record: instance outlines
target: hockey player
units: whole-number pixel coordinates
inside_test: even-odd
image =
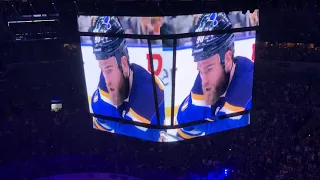
[[[251,109],[252,86],[253,80],[253,62],[249,59],[245,57],[234,57],[234,34],[230,33],[221,34],[202,36],[196,37],[192,39],[192,54],[197,65],[198,73],[193,87],[190,93],[184,100],[178,109],[177,120],[177,124],[181,124],[199,120],[206,120],[210,122],[194,126],[178,129],[178,135],[183,138],[187,139],[203,135],[243,126],[249,124],[249,114],[241,115],[224,119],[219,119],[219,116]],[[206,31],[223,30],[231,29],[232,26],[225,13],[216,13],[212,14],[205,14],[200,17],[195,29],[196,32]]]
[[[158,99],[159,106],[155,108],[152,79],[152,75],[142,67],[133,63],[129,64],[129,56],[125,38],[107,37],[94,37],[93,44],[93,53],[98,61],[101,72],[98,88],[93,94],[91,102],[92,113],[107,116],[148,124],[157,124],[156,108],[159,108],[161,126],[163,125],[165,116],[164,113],[164,88],[161,80],[155,76],[156,84],[156,95]],[[128,124],[123,124],[99,118],[94,118],[94,128],[104,131],[108,131],[153,141],[164,140],[160,135],[166,133],[159,130],[152,130],[144,127],[140,127]],[[104,17],[97,17],[92,28],[92,32],[108,33],[113,34],[123,34],[124,31],[117,17],[106,16]]]

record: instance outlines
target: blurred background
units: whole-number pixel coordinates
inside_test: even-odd
[[[194,15],[155,17],[132,17],[128,16],[126,17],[120,16],[118,17],[124,29],[126,34],[156,35],[180,34],[194,32],[193,28],[196,24],[201,14],[194,14]],[[248,12],[243,13],[240,11],[235,11],[228,13],[228,17],[233,25],[233,28],[254,27],[259,25],[259,12],[260,11],[256,10],[252,13]],[[78,20],[79,24],[79,32],[89,32],[92,25],[94,16],[79,16]],[[139,39],[130,39],[127,44],[136,45],[147,45],[147,40]],[[184,38],[178,40],[178,46],[191,46],[191,38]],[[237,38],[246,38],[250,36],[255,36],[254,32],[240,32],[235,34]],[[82,36],[81,42],[88,44],[92,43],[89,37]],[[163,44],[161,39],[153,42],[153,44]]]

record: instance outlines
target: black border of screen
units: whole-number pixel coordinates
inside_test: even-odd
[[[183,128],[191,126],[198,125],[206,123],[215,122],[215,121],[209,120],[197,120],[187,123],[185,123],[177,125],[166,125],[168,126],[155,125],[143,123],[133,121],[129,121],[125,119],[118,118],[96,114],[90,113],[91,116],[96,118],[100,118],[106,120],[120,123],[124,124],[128,124],[136,126],[148,128],[153,129],[172,129]],[[250,113],[250,110],[245,110],[243,111],[237,112],[224,115],[220,116],[218,116],[218,120],[215,120],[217,121],[221,121],[232,117],[243,115]]]
[[[111,34],[88,32],[79,32],[80,37],[83,36],[88,36],[93,37],[91,36],[110,37],[126,38],[135,39],[146,39],[148,42],[148,46],[150,62],[151,71],[153,84],[153,90],[155,95],[156,91],[155,82],[152,54],[151,40],[160,40],[174,39],[173,48],[173,70],[176,66],[176,60],[177,40],[182,38],[186,38],[219,34],[223,34],[232,33],[252,31],[258,32],[258,26],[254,26],[252,27],[246,27],[234,29],[226,30],[222,30],[199,32],[185,33],[181,34],[159,35],[150,35],[128,34]],[[125,119],[108,116],[97,114],[90,113],[90,115],[94,117],[103,119],[124,124],[129,124],[141,127],[144,127],[152,129],[172,129],[183,128],[187,127],[207,123],[214,121],[202,120],[197,120],[187,123],[180,124],[178,125],[174,125],[174,110],[175,88],[175,71],[173,71],[172,80],[172,87],[171,110],[171,121],[170,125],[160,125],[160,114],[158,108],[156,108],[157,125],[143,123],[125,120]],[[238,112],[227,114],[222,116],[218,116],[218,121],[224,120],[233,117],[250,113],[251,108],[250,110],[246,110]],[[158,107],[158,101],[157,96],[154,96],[155,107]]]
[[[159,106],[156,87],[156,83],[154,71],[153,57],[152,54],[153,56],[152,49],[151,40],[148,39],[147,41],[148,47],[149,56],[150,62],[149,60],[151,72],[152,78],[153,93],[155,109],[156,109],[157,125],[158,125],[162,124],[160,122],[160,115],[158,106]]]
[[[200,32],[182,33],[178,34],[158,35],[150,35],[130,34],[116,34],[112,33],[104,34],[106,33],[88,32],[78,32],[80,36],[89,36],[108,37],[122,38],[137,39],[157,40],[177,39],[193,37],[204,36],[218,34],[224,34],[241,32],[250,31],[256,31],[258,30],[258,26],[253,26],[255,27],[245,27],[233,29],[223,30],[208,31]]]

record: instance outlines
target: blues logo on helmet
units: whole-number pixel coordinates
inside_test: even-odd
[[[217,13],[213,13],[211,15],[210,13],[209,20],[210,21],[213,23],[213,26],[217,26],[218,24],[217,17]]]
[[[104,19],[103,24],[106,24],[107,25],[107,29],[110,29],[111,27],[110,21],[110,17],[108,16],[107,15]]]

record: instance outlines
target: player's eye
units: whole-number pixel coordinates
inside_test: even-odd
[[[107,68],[106,71],[107,74],[110,74],[112,72],[112,68]]]
[[[199,71],[200,73],[201,78],[205,73],[203,69],[202,71]]]
[[[212,71],[212,68],[206,68],[203,70],[203,74],[206,74]]]
[[[104,73],[108,74],[112,72],[112,68],[108,67],[103,67],[101,68]]]

